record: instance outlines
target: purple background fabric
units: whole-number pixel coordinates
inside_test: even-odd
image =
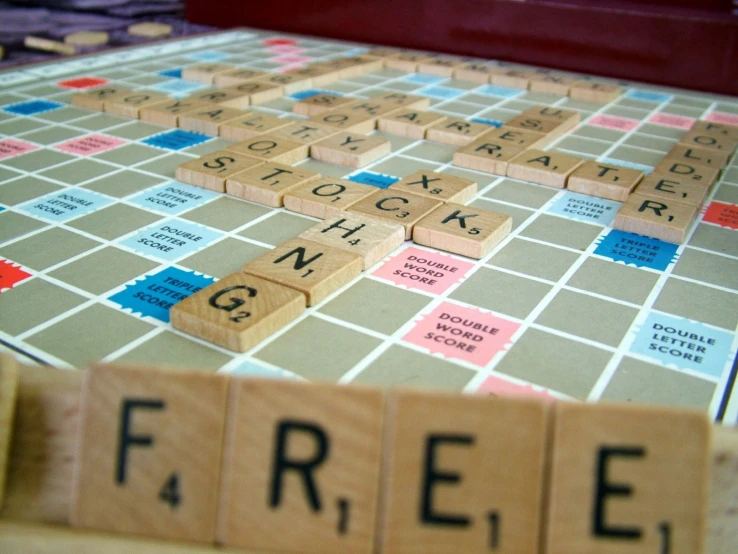
[[[145,43],[152,39],[128,35],[126,29],[130,24],[146,21],[166,23],[173,27],[173,37],[215,30],[214,27],[187,23],[184,19],[184,2],[180,0],[18,0],[8,1],[0,0],[0,42],[5,48],[5,56],[0,62],[0,70],[11,66],[53,59],[59,55],[27,49],[23,45],[24,38],[29,35],[63,41],[64,36],[80,31],[106,31],[111,35],[107,46],[79,49],[84,53],[98,51],[113,47]]]

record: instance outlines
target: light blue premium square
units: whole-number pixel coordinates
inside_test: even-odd
[[[145,190],[133,197],[129,201],[148,210],[152,210],[170,215],[175,215],[200,206],[212,199],[223,195],[203,188],[172,181]]]
[[[206,247],[214,241],[223,236],[223,233],[190,222],[174,219],[145,229],[124,240],[120,244],[132,249],[138,253],[166,261],[174,261],[185,256],[190,255]]]
[[[61,192],[54,193],[28,202],[18,207],[21,211],[40,218],[57,222],[63,222],[92,212],[112,203],[112,199],[97,193],[84,189],[69,188]]]

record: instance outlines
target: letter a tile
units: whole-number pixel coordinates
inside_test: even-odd
[[[233,379],[231,387],[217,536],[219,543],[256,550],[302,554],[371,554],[374,550],[375,524],[378,507],[383,415],[383,395],[377,390],[342,386],[253,379]]]
[[[72,525],[92,529],[186,541],[210,542],[214,540],[226,410],[228,380],[224,376],[193,373],[180,373],[154,368],[139,368],[128,366],[95,366],[88,371],[82,393],[80,439],[75,470],[71,517]]]
[[[538,554],[546,437],[546,408],[538,401],[404,391],[392,394],[388,399],[387,420],[387,465],[384,469],[383,526],[378,535],[383,538],[380,550],[383,554],[490,554]]]
[[[640,554],[645,553],[704,554],[705,513],[708,496],[708,462],[711,428],[706,414],[684,410],[629,406],[562,403],[556,407],[545,553],[550,554]]]

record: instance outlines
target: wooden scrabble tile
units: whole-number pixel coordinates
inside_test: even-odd
[[[416,54],[409,52],[400,52],[402,53],[393,54],[385,57],[384,62],[385,67],[410,72],[417,72],[418,65],[419,63],[431,60],[430,56],[423,54]]]
[[[506,175],[508,163],[527,148],[534,148],[544,135],[539,133],[502,127],[484,134],[475,141],[466,146],[461,148],[454,153],[453,162],[457,166],[498,175]]]
[[[401,50],[393,48],[381,47],[377,47],[367,50],[366,55],[380,58],[384,58],[396,54],[401,53]]]
[[[540,75],[541,74],[533,70],[519,69],[509,69],[505,71],[497,73],[493,73],[490,79],[490,83],[494,85],[527,90],[532,79]]]
[[[654,168],[654,173],[666,176],[684,179],[710,187],[717,181],[720,173],[720,169],[672,159],[667,156]]]
[[[271,132],[273,136],[279,137],[303,144],[309,145],[339,133],[340,131],[334,127],[309,121],[300,120],[294,121],[288,125]]]
[[[290,94],[308,89],[313,85],[313,78],[307,73],[297,70],[290,70],[283,73],[271,73],[259,78],[260,82],[273,86],[279,87],[281,92],[275,97],[265,99],[263,95],[259,102],[254,103],[260,103],[265,102],[285,94]]]
[[[70,520],[77,527],[187,541],[213,542],[215,533],[228,386],[228,377],[194,372],[182,373],[151,367],[100,365],[88,369],[82,394],[80,436]]]
[[[327,125],[346,132],[364,134],[368,133],[375,129],[377,117],[366,113],[349,111],[348,109],[338,108],[312,116],[305,121]]]
[[[696,120],[690,129],[691,132],[696,132],[713,136],[720,137],[735,141],[738,141],[738,126],[717,123],[701,120]]]
[[[485,124],[467,121],[460,119],[450,118],[439,122],[429,127],[426,132],[426,139],[433,141],[456,146],[465,146],[473,142],[485,133],[490,132],[490,126]]]
[[[236,272],[214,283],[173,306],[170,310],[171,325],[176,329],[237,352],[244,352],[257,344],[295,319],[304,311],[306,304],[306,296],[296,290],[240,272]]]
[[[522,114],[513,118],[505,123],[504,127],[508,128],[525,130],[544,134],[549,142],[551,142],[565,133],[570,129],[565,123],[560,122],[555,119],[541,118],[532,117]]]
[[[562,75],[546,74],[539,74],[530,78],[529,89],[533,92],[555,94],[563,96],[568,96],[571,87],[577,80],[573,78]]]
[[[721,169],[727,165],[730,157],[730,153],[689,146],[681,144],[677,144],[667,153],[666,158],[692,165]]]
[[[398,554],[407,552],[485,554],[492,552],[535,554],[539,552],[547,436],[547,410],[541,402],[531,400],[466,396],[408,390],[389,394],[386,413],[387,437],[385,472],[383,524],[379,531],[380,551],[386,554]]]
[[[361,135],[352,133],[342,132],[311,144],[310,149],[311,158],[329,163],[356,168],[362,167],[387,155],[391,152],[391,144],[388,140],[378,137]]]
[[[149,22],[144,22],[131,25],[127,29],[128,34],[136,36],[141,36],[151,38],[159,38],[168,36],[174,31],[171,25],[163,23]]]
[[[635,192],[646,195],[664,198],[700,207],[710,191],[710,187],[702,183],[695,182],[688,179],[681,178],[672,175],[668,176],[662,174],[652,173],[645,177],[637,187]]]
[[[286,209],[321,219],[327,219],[337,215],[348,207],[376,191],[375,187],[342,179],[326,177],[301,184],[285,193],[283,200]]]
[[[471,180],[447,174],[434,172],[429,170],[419,170],[390,185],[389,189],[404,191],[443,201],[464,204],[470,201],[476,195],[478,188],[477,183]]]
[[[378,118],[396,111],[400,109],[395,102],[390,102],[376,101],[370,98],[370,99],[363,101],[359,101],[351,105],[343,107],[342,109],[351,113],[359,113],[369,115]]]
[[[405,239],[405,230],[402,225],[371,217],[350,211],[342,211],[300,234],[299,238],[316,242],[357,254],[363,258],[363,270],[368,269],[384,258],[400,246]]]
[[[227,150],[253,157],[265,161],[270,161],[290,165],[294,164],[308,157],[309,148],[307,145],[278,137],[268,133],[226,147]]]
[[[8,472],[8,466],[11,442],[13,435],[19,376],[19,370],[17,362],[12,356],[0,354],[0,513],[4,504],[6,476]]]
[[[32,521],[68,525],[72,488],[73,467],[77,458],[80,392],[82,384],[82,371],[63,371],[49,367],[23,366],[18,373],[15,417],[6,486],[5,502],[2,511],[2,520]]]
[[[447,203],[433,211],[414,225],[412,237],[413,241],[419,244],[462,255],[477,259],[484,257],[488,253],[508,235],[512,228],[512,220],[510,216],[459,204]]]
[[[334,109],[347,107],[358,102],[357,99],[328,93],[318,94],[293,103],[293,112],[309,116],[316,115]]]
[[[29,36],[25,36],[23,45],[27,48],[46,52],[50,52],[65,55],[73,55],[76,53],[76,49],[74,45],[39,37]]]
[[[700,131],[689,131],[680,139],[679,143],[684,145],[723,152],[730,153],[734,152],[738,143],[738,139],[723,135],[714,133],[704,133]]]
[[[312,306],[319,303],[359,275],[362,271],[363,261],[360,255],[301,238],[296,238],[287,241],[265,254],[248,263],[241,268],[242,272],[286,286],[304,294],[307,300],[307,306]]]
[[[75,106],[93,110],[102,111],[106,100],[113,99],[117,97],[124,97],[134,93],[131,90],[114,86],[104,86],[95,88],[87,92],[73,94],[71,98],[71,103]]]
[[[175,176],[178,181],[201,187],[218,192],[225,192],[227,179],[239,172],[256,166],[262,163],[260,160],[230,151],[221,150],[195,160],[187,162],[177,167],[175,171]]]
[[[213,82],[216,86],[227,87],[238,85],[243,83],[262,78],[269,75],[268,73],[260,71],[243,68],[235,68],[228,71],[216,73],[214,76]]]
[[[686,239],[687,233],[692,222],[699,210],[697,206],[672,200],[665,199],[664,197],[647,195],[636,192],[630,195],[618,212],[613,224],[614,228],[655,238],[669,242],[680,244]]]
[[[219,126],[219,132],[221,137],[227,140],[238,141],[244,141],[276,130],[292,124],[293,120],[278,117],[263,113],[247,112],[239,118],[227,121]]]
[[[265,81],[255,80],[257,81],[250,81],[229,87],[223,90],[236,93],[247,93],[251,105],[261,104],[282,97],[286,92],[284,86],[278,84]],[[235,99],[221,102],[230,107],[243,107]]]
[[[268,162],[234,174],[226,180],[226,192],[231,195],[272,207],[279,207],[283,205],[283,198],[284,194],[299,185],[316,179],[320,177],[318,173],[297,167],[272,162]]]
[[[572,172],[585,161],[577,157],[560,153],[529,149],[519,154],[508,163],[507,170],[507,176],[513,178],[558,188],[565,188],[568,179]]]
[[[490,131],[484,136],[488,138],[494,138],[502,142],[508,143],[525,148],[542,148],[551,142],[556,139],[547,134],[530,130],[526,130],[521,128],[510,127],[504,125],[501,127]]]
[[[386,221],[401,224],[405,230],[405,240],[411,240],[413,226],[424,217],[443,203],[440,201],[407,192],[387,189],[388,190],[379,190],[349,207],[348,210]]]
[[[568,110],[553,106],[538,106],[527,109],[521,114],[531,118],[542,119],[552,119],[564,124],[567,129],[574,128],[580,121],[581,117],[579,112],[575,110]]]
[[[180,115],[178,119],[178,127],[183,129],[201,133],[213,136],[218,136],[220,125],[233,120],[238,119],[243,117],[243,111],[238,109],[225,107],[219,104],[207,104],[203,107]]]
[[[189,81],[200,82],[206,84],[214,84],[215,78],[218,74],[230,72],[239,69],[232,65],[212,63],[203,63],[201,64],[197,64],[183,68],[182,73],[182,78]]]
[[[710,445],[710,425],[706,414],[675,409],[628,405],[614,405],[559,402],[556,406],[545,544],[547,554],[569,554],[573,552],[634,554],[638,553],[703,554],[706,529],[706,507],[708,495],[708,457]]]
[[[107,44],[109,40],[109,33],[102,31],[80,31],[64,36],[64,43],[76,46],[101,46]]]
[[[403,108],[399,110],[383,116],[377,120],[377,126],[380,131],[396,135],[419,139],[425,138],[426,132],[429,128],[439,124],[448,119],[447,116],[435,113]]]
[[[379,102],[385,104],[393,105],[398,108],[402,108],[418,110],[424,110],[430,107],[430,99],[427,97],[416,95],[407,94],[399,92],[389,92],[385,93],[381,93],[369,98],[370,102]]]
[[[152,106],[171,99],[165,95],[157,93],[142,91],[137,91],[127,95],[116,96],[104,100],[103,111],[122,116],[133,118],[138,118],[141,109],[148,106]]]
[[[339,72],[331,67],[318,63],[313,63],[306,67],[298,68],[289,71],[288,73],[297,75],[309,78],[312,85],[318,87],[327,85],[336,81],[339,79]]]
[[[381,70],[384,64],[383,60],[377,57],[366,55],[361,55],[334,59],[322,63],[327,67],[333,68],[338,71],[340,79],[346,79],[366,73]]]
[[[491,75],[494,71],[494,67],[484,62],[471,62],[454,67],[453,75],[455,79],[481,83],[489,83]]]
[[[644,176],[644,172],[624,167],[593,161],[586,161],[571,173],[568,179],[567,186],[570,190],[584,194],[617,201],[625,201],[628,196],[635,188]]]
[[[597,103],[608,103],[618,98],[622,92],[621,86],[591,81],[577,81],[571,84],[569,94],[571,98],[579,100]]]
[[[199,91],[188,97],[188,99],[199,102],[214,104],[218,104],[224,107],[230,107],[244,109],[248,107],[250,103],[250,97],[248,92],[236,91],[231,88],[214,88],[216,87]]]
[[[198,110],[212,105],[202,102],[193,101],[186,99],[179,100],[169,99],[160,103],[142,107],[139,111],[139,118],[143,121],[170,127],[177,127],[179,122],[179,116],[190,111]]]
[[[466,64],[467,63],[459,58],[442,56],[432,57],[431,59],[419,62],[417,72],[444,77],[452,77],[456,68]]]
[[[230,413],[226,433],[226,444],[217,535],[218,542],[255,551],[276,551],[297,554],[372,554],[374,547],[379,501],[384,399],[380,391],[366,388],[258,379],[233,379],[231,387]]]

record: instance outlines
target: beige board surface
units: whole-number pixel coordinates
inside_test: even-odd
[[[345,132],[341,132],[312,144],[310,148],[310,154],[312,158],[329,163],[355,168],[363,167],[391,153],[391,142],[381,137],[368,136]]]
[[[203,108],[190,111],[179,116],[178,123],[179,128],[213,136],[218,136],[221,125],[233,120],[243,117],[243,111],[238,109],[225,107],[218,104],[206,104]]]
[[[170,310],[171,323],[174,328],[237,352],[244,352],[298,317],[305,310],[306,300],[304,295],[292,289],[240,272],[236,272],[216,282],[175,305]]]
[[[283,205],[283,198],[284,194],[301,184],[314,180],[320,177],[318,173],[297,167],[272,162],[268,162],[234,174],[226,180],[226,192],[231,195],[272,207],[279,207]]]
[[[293,112],[309,116],[315,115],[337,108],[346,108],[353,104],[358,103],[357,99],[349,97],[345,97],[327,93],[317,94],[308,98],[298,101],[293,104]]]
[[[708,194],[710,189],[708,186],[675,176],[652,173],[645,177],[638,186],[635,192],[646,195],[664,198],[670,201],[676,201],[696,206],[701,206]]]
[[[74,489],[70,518],[73,526],[160,538],[202,542],[214,541],[227,399],[228,377],[208,373],[178,372],[155,368],[120,365],[97,365],[88,369],[82,393],[80,434],[75,469]]]
[[[626,200],[644,176],[643,172],[638,170],[595,161],[586,161],[571,173],[568,179],[567,186],[570,190],[584,194],[622,202]]]
[[[405,228],[405,240],[410,240],[414,225],[433,210],[441,205],[441,201],[402,191],[388,190],[380,190],[349,207],[348,211],[356,212],[391,223],[398,223]]]
[[[215,77],[219,74],[230,72],[239,69],[234,66],[229,64],[205,63],[201,64],[197,64],[183,68],[182,73],[182,78],[189,81],[200,82],[206,84],[214,84]]]
[[[569,94],[573,99],[596,103],[604,104],[612,101],[618,98],[622,93],[622,87],[610,84],[591,81],[577,81],[571,85]]]
[[[389,189],[405,191],[446,202],[454,202],[460,204],[464,204],[470,201],[477,194],[478,184],[474,181],[453,175],[426,170],[419,170],[390,185]]]
[[[614,228],[655,238],[674,243],[681,244],[685,239],[691,224],[698,212],[698,207],[696,206],[656,196],[636,193],[630,195],[618,212],[613,223]]]
[[[175,169],[175,178],[181,182],[198,186],[221,193],[226,191],[226,180],[237,173],[256,166],[262,163],[260,160],[228,150],[221,150],[192,161],[186,162]]]
[[[570,554],[574,552],[593,554],[639,554],[643,553],[700,554],[704,553],[705,523],[708,494],[708,461],[711,428],[706,414],[673,409],[600,404],[594,405],[561,402],[556,404],[545,553],[550,554]]]
[[[270,161],[290,165],[294,164],[308,157],[309,146],[305,144],[278,137],[270,133],[266,133],[250,139],[230,145],[226,146],[226,150],[248,156],[265,161]]]
[[[457,146],[465,146],[473,142],[484,134],[490,131],[490,126],[485,124],[472,122],[461,119],[448,118],[448,119],[440,121],[429,127],[426,131],[426,139],[436,142]]]
[[[397,391],[389,394],[387,416],[387,465],[384,474],[383,522],[379,532],[382,554],[443,554],[452,552],[518,554],[537,554],[546,449],[546,408],[538,401],[452,395],[413,391]]]
[[[261,256],[243,266],[241,271],[291,288],[304,294],[307,300],[307,306],[312,306],[319,303],[360,274],[362,270],[363,261],[360,255],[301,238],[296,238],[287,241]]]
[[[402,225],[392,222],[387,222],[350,211],[342,211],[300,234],[298,237],[357,254],[363,258],[363,270],[367,270],[399,247],[405,239],[405,230]]]
[[[186,99],[177,100],[173,99],[169,99],[159,103],[142,107],[139,111],[139,117],[141,120],[160,125],[172,127],[177,127],[179,123],[179,116],[188,112],[205,108],[211,105],[203,102],[193,101]]]
[[[278,129],[292,124],[292,120],[281,118],[268,114],[252,112],[242,112],[241,117],[227,121],[219,126],[219,133],[221,138],[234,141],[243,141],[251,139],[263,134],[270,133]]]
[[[299,554],[369,554],[373,552],[378,506],[383,420],[383,396],[378,390],[322,384],[309,384],[274,380],[232,379],[220,514],[218,525],[218,540],[226,545]]]
[[[79,402],[83,373],[78,371],[61,371],[55,368],[24,366],[19,374],[14,430],[11,445],[4,506],[0,512],[0,518],[4,520],[19,520],[68,525],[69,510],[72,491],[72,474],[76,455],[79,420]]]
[[[2,510],[5,494],[6,477],[8,472],[10,449],[13,433],[15,410],[18,391],[19,371],[19,365],[11,355],[0,354],[0,513]]]
[[[666,156],[654,169],[654,173],[671,177],[675,177],[702,185],[709,188],[717,181],[721,169],[692,163],[681,160],[676,160]]]
[[[104,102],[119,97],[124,97],[134,93],[131,90],[115,86],[104,86],[82,93],[74,93],[71,98],[71,103],[75,106],[93,110],[102,111],[104,106]]]
[[[375,192],[376,188],[372,186],[336,178],[320,178],[313,181],[305,182],[291,189],[284,194],[283,199],[285,209],[321,219],[327,219],[335,216],[353,204]]]
[[[488,253],[508,235],[512,228],[512,220],[510,216],[473,207],[449,202],[436,209],[415,224],[412,237],[414,242],[426,246],[477,259],[482,258]]]
[[[403,108],[379,118],[377,122],[377,128],[381,131],[392,134],[417,139],[424,139],[427,129],[448,119],[448,117],[441,114],[410,109]]]
[[[507,167],[507,176],[513,178],[558,188],[565,188],[569,177],[584,161],[578,157],[556,152],[530,149],[522,152],[510,161]]]

